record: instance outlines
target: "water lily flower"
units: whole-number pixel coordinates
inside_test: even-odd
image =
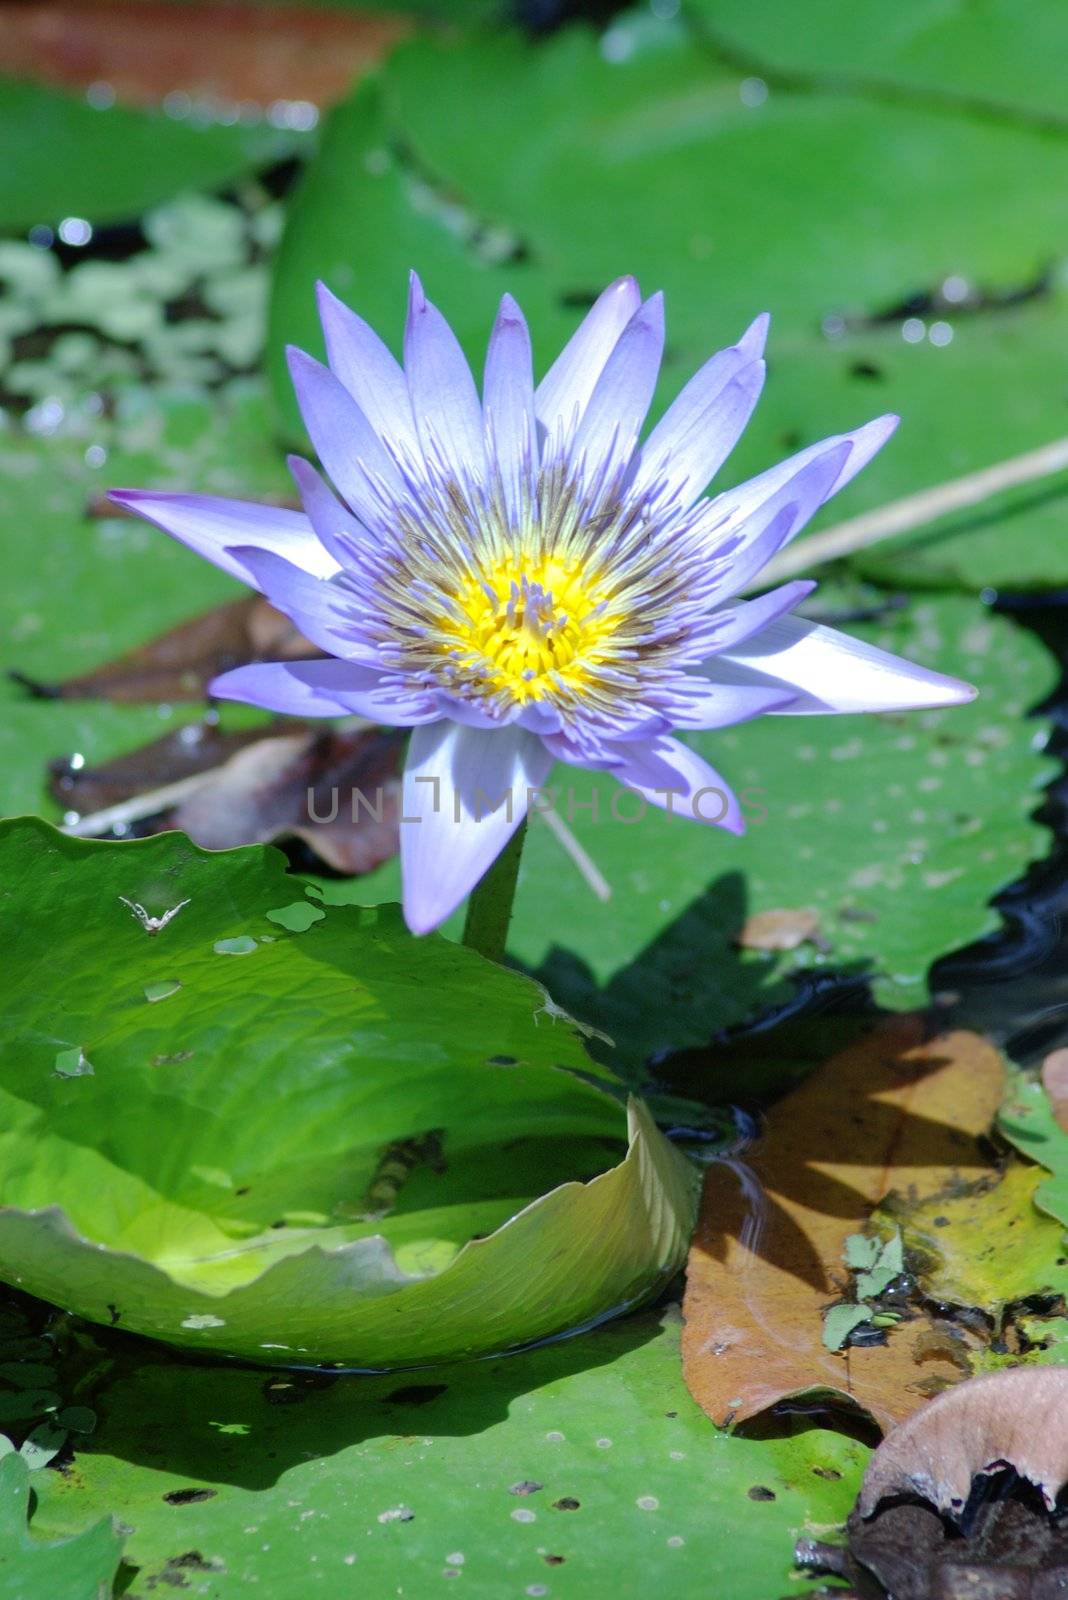
[[[764,714],[845,713],[946,705],[971,699],[970,687],[793,614],[815,584],[793,580],[749,601],[737,599],[771,558],[871,459],[897,426],[892,415],[814,445],[747,482],[707,499],[703,492],[743,431],[764,383],[765,315],[697,372],[642,443],[639,439],[657,382],[664,341],[662,297],[644,300],[629,276],[607,287],[538,385],[533,382],[530,336],[519,306],[505,295],[490,338],[481,397],[458,340],[412,275],[402,367],[371,328],[322,286],[319,303],[330,366],[292,348],[290,369],[308,433],[333,488],[304,459],[290,459],[304,513],[212,497],[124,490],[112,496],[264,594],[324,655],[324,659],[244,665],[215,679],[212,693],[296,717],[357,715],[412,730],[405,772],[401,852],[406,920],[419,933],[440,924],[486,873],[542,789],[555,762],[607,771],[650,803],[740,834],[742,812],[726,781],[675,732],[721,728]]]

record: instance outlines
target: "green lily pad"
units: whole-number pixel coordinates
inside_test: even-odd
[[[1068,338],[1068,296],[1064,274],[1059,269],[1042,295],[1010,308],[964,315],[931,311],[922,326],[952,336],[948,345],[902,339],[900,322],[878,327],[849,327],[831,341],[773,339],[771,373],[754,422],[729,462],[724,482],[759,472],[795,440],[804,442],[854,426],[858,418],[887,408],[903,418],[897,434],[841,498],[844,515],[868,511],[1047,444],[1061,433],[1063,365],[1057,357]],[[1063,472],[1003,492],[971,510],[943,514],[915,530],[856,553],[850,563],[858,573],[888,587],[964,590],[1040,590],[1068,582],[1068,505]],[[824,524],[837,520],[838,501],[822,518]]]
[[[870,1306],[843,1302],[829,1308],[825,1315],[822,1336],[822,1342],[828,1350],[836,1351],[842,1348],[853,1331],[862,1324],[871,1322],[873,1314]]]
[[[1036,1364],[1068,1365],[1068,1316],[1045,1318],[1038,1317],[1021,1320],[1020,1327],[1025,1336],[1038,1347],[1030,1356]]]
[[[0,431],[0,476],[4,484],[4,510],[0,520],[0,548],[6,576],[0,597],[0,630],[5,640],[4,665],[47,683],[92,667],[242,590],[208,563],[134,518],[87,517],[87,505],[110,485],[137,484],[251,498],[282,494],[292,486],[271,438],[262,394],[256,384],[234,384],[222,395],[127,390],[117,396],[113,421],[73,409],[62,432],[52,438]],[[149,741],[190,716],[187,709],[34,699],[6,675],[0,676],[0,815],[56,809],[44,796],[48,761],[76,753],[90,766]]]
[[[47,1542],[28,1533],[26,1523],[30,1486],[30,1467],[20,1454],[10,1450],[0,1455],[0,1600],[23,1600],[46,1595],[63,1596],[65,1600],[101,1600],[101,1595],[110,1594],[122,1554],[123,1540],[109,1515],[76,1533]]]
[[[226,125],[211,116],[201,118],[192,106],[183,118],[114,104],[97,108],[88,100],[28,81],[0,77],[0,114],[5,130],[5,160],[0,171],[0,226],[18,232],[37,224],[54,225],[71,216],[94,224],[137,219],[146,208],[186,189],[220,187],[247,172],[279,160],[300,148],[301,136],[263,123]]]
[[[575,1338],[497,1361],[419,1371],[404,1378],[285,1374],[268,1381],[248,1370],[167,1362],[140,1351],[136,1362],[120,1360],[99,1397],[101,1425],[70,1474],[45,1474],[34,1525],[42,1535],[68,1534],[108,1508],[131,1525],[126,1558],[140,1569],[130,1593],[147,1598],[176,1575],[204,1583],[216,1600],[229,1600],[255,1585],[281,1600],[297,1600],[308,1592],[386,1594],[399,1583],[419,1597],[450,1587],[481,1600],[542,1595],[558,1600],[611,1593],[633,1600],[647,1592],[651,1571],[670,1594],[729,1594],[732,1600],[766,1600],[810,1587],[790,1570],[796,1536],[828,1529],[845,1517],[869,1453],[844,1435],[817,1429],[766,1442],[714,1430],[684,1388],[680,1370],[677,1314],[644,1313]],[[175,1557],[199,1551],[199,1568],[180,1568]]]
[[[599,902],[537,817],[529,830],[510,945],[514,957],[538,970],[558,1000],[610,1035],[626,1063],[639,1063],[658,1050],[706,1043],[712,1033],[794,993],[790,974],[844,969],[870,973],[878,1001],[896,1009],[924,1004],[929,963],[999,926],[989,898],[1046,849],[1046,831],[1030,818],[1056,765],[1041,753],[1047,730],[1024,714],[1055,685],[1054,659],[1032,635],[967,598],[927,597],[874,623],[843,625],[879,645],[978,684],[980,696],[972,705],[943,711],[873,716],[770,718],[691,740],[741,796],[750,827],[742,840],[650,808],[642,815],[611,779],[559,766],[550,777],[560,811],[613,889],[609,902]],[[786,952],[738,949],[736,940],[753,913],[800,907],[818,914],[817,936]],[[326,898],[383,899],[396,892],[394,863],[357,882],[324,884]],[[836,590],[829,586],[818,597],[833,609]]]
[[[879,87],[1015,115],[1022,121],[1067,123],[1060,63],[1068,43],[1068,25],[1058,0],[1030,0],[1025,28],[1011,0],[986,0],[946,4],[944,0],[901,0],[891,8],[876,0],[808,0],[802,9],[787,0],[771,0],[755,8],[744,0],[692,0],[691,13],[704,21],[710,37],[734,53],[744,52],[753,69],[804,75],[817,82]]]
[[[266,914],[293,897],[280,854],[260,848],[209,854],[175,834],[118,846],[69,840],[35,819],[0,828],[0,885],[11,958],[3,1019],[0,1256],[7,1281],[96,1321],[257,1360],[383,1367],[497,1350],[570,1329],[643,1298],[676,1269],[686,1248],[697,1179],[636,1102],[625,1117],[614,1078],[591,1061],[576,1030],[538,986],[438,937],[418,941],[405,931],[397,909],[330,908],[311,928],[287,936]],[[95,1070],[70,1080],[53,1071],[57,1048],[82,1051]],[[129,915],[126,900],[157,916],[181,907],[155,934]],[[163,1005],[149,1002],[145,986],[161,979],[181,984]],[[240,943],[251,952],[238,961],[221,952]]]
[[[534,47],[510,36],[418,40],[396,52],[379,77],[334,112],[291,210],[273,281],[270,352],[277,396],[293,439],[303,437],[283,359],[285,342],[321,349],[312,286],[320,276],[397,344],[407,270],[416,265],[479,370],[498,295],[514,292],[530,318],[539,370],[544,369],[599,288],[624,271],[667,293],[668,347],[654,416],[715,347],[731,343],[759,310],[773,312],[768,392],[722,482],[724,486],[817,438],[887,410],[904,416],[901,434],[822,519],[850,515],[1048,442],[1059,435],[1064,382],[1058,360],[1068,322],[1061,257],[1066,225],[1063,174],[1068,133],[985,116],[963,97],[951,105],[808,83],[753,95],[754,77],[716,56],[687,8],[673,23],[626,15],[599,40],[587,30],[567,30]],[[1068,537],[1060,485],[1010,493],[902,542],[896,573],[967,589],[1068,583]],[[1054,82],[1068,39],[1068,21],[1042,7],[1062,47],[1044,51],[1040,35],[1018,47]],[[869,38],[910,33],[886,7],[886,18]],[[999,64],[1001,32],[992,31],[985,56]],[[818,30],[842,9],[820,4]],[[997,192],[999,226],[989,226],[990,195]],[[775,26],[762,14],[754,29],[769,35]]]
[[[1068,1228],[1068,1134],[1056,1121],[1049,1097],[1040,1082],[1021,1077],[1016,1080],[1000,1114],[999,1127],[1004,1136],[1024,1154],[1048,1170],[1050,1176],[1034,1193],[1035,1204]]]

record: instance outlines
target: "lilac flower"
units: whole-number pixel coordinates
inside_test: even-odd
[[[707,500],[701,493],[741,435],[762,388],[765,316],[691,379],[643,444],[638,440],[657,381],[664,339],[662,296],[643,301],[633,278],[608,287],[537,387],[533,382],[529,333],[517,304],[505,295],[490,339],[481,400],[457,340],[413,274],[401,368],[370,327],[322,287],[320,307],[330,366],[291,349],[291,372],[307,429],[334,491],[306,461],[290,460],[305,513],[214,498],[126,490],[112,496],[265,594],[326,656],[325,660],[251,664],[222,674],[211,687],[219,695],[296,716],[358,716],[413,728],[405,773],[402,853],[405,917],[417,933],[433,928],[451,912],[495,860],[557,760],[609,773],[650,802],[741,833],[741,809],[722,778],[671,730],[721,728],[759,715],[878,711],[964,702],[970,687],[791,614],[815,584],[792,581],[748,602],[733,598],[886,441],[898,421],[890,415],[804,450],[760,476]],[[716,790],[723,804],[696,803]]]

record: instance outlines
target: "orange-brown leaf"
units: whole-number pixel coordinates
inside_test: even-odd
[[[267,105],[277,100],[303,100],[326,106],[342,96],[353,81],[376,65],[397,40],[411,31],[412,20],[401,15],[364,11],[349,13],[300,7],[284,8],[243,3],[129,4],[127,0],[37,0],[0,3],[0,72],[39,78],[76,91],[96,82],[106,82],[124,102],[153,105],[177,90],[196,98]]]
[[[908,1415],[935,1389],[962,1376],[968,1364],[925,1324],[909,1320],[889,1330],[887,1344],[830,1351],[822,1344],[823,1312],[840,1297],[847,1278],[842,1255],[846,1236],[863,1229],[873,1209],[894,1190],[916,1201],[939,1192],[955,1176],[973,1179],[990,1168],[979,1139],[989,1129],[1002,1095],[1003,1071],[998,1052],[978,1035],[959,1031],[924,1042],[921,1019],[904,1016],[832,1059],[771,1111],[765,1136],[746,1162],[764,1194],[762,1213],[756,1216],[735,1171],[719,1163],[707,1173],[698,1228],[689,1261],[683,1346],[686,1381],[701,1406],[719,1424],[750,1418],[788,1396],[811,1391],[832,1392],[872,1415],[883,1427]]]

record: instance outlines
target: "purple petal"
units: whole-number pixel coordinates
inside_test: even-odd
[[[571,765],[592,770],[608,770],[617,765],[620,759],[620,749],[623,741],[589,725],[581,725],[565,732],[555,730],[542,735],[544,743],[556,759]],[[671,728],[664,718],[664,727],[657,727],[652,733],[644,732],[636,737],[635,742],[649,743],[649,739]]]
[[[672,726],[685,729],[711,729],[727,727],[773,712],[789,709],[795,698],[795,692],[783,685],[717,683],[698,674],[681,680],[665,693],[662,704]]]
[[[710,529],[708,538],[714,575],[707,595],[712,605],[745,588],[773,556],[823,504],[837,482],[850,446],[843,442],[815,457],[780,485],[777,490],[754,507],[744,521]]]
[[[656,387],[664,343],[663,295],[657,293],[636,312],[617,342],[593,390],[570,452],[574,460],[585,459],[584,474],[587,483],[607,483],[618,468],[630,459]]]
[[[331,655],[373,666],[375,662],[372,649],[360,639],[352,601],[344,589],[330,582],[313,578],[274,553],[248,548],[238,548],[234,553],[248,569],[251,583],[316,646]]]
[[[765,312],[757,315],[734,347],[732,348],[748,359],[758,359],[763,356],[771,320],[770,313]]]
[[[736,345],[714,355],[684,387],[642,447],[635,487],[639,492],[661,482],[682,507],[688,507],[709,483],[744,431],[764,385],[765,365],[761,358],[769,318],[764,314],[754,322]]]
[[[519,720],[515,713],[502,717],[489,715],[474,703],[447,692],[438,691],[436,696],[437,700],[439,718],[463,724],[469,727],[484,729],[500,728]]]
[[[295,347],[288,347],[287,354],[291,375],[305,426],[328,476],[360,519],[372,526],[382,523],[384,511],[380,486],[388,493],[399,494],[403,484],[395,464],[369,421],[337,377],[326,367]]]
[[[213,497],[124,489],[109,491],[109,499],[152,522],[240,581],[256,586],[256,580],[235,553],[234,546],[254,546],[282,555],[297,567],[317,577],[329,577],[338,570],[338,563],[319,541],[307,517],[291,510]]]
[[[816,580],[796,580],[782,585],[751,601],[738,602],[711,612],[706,622],[709,655],[733,649],[783,615],[791,611],[817,588]]]
[[[450,467],[462,482],[481,481],[485,468],[482,413],[473,377],[458,341],[442,314],[427,300],[418,277],[412,273],[408,317],[405,333],[405,369],[420,442],[429,461]]]
[[[404,915],[414,933],[426,933],[443,921],[484,875],[526,813],[530,790],[541,787],[554,760],[539,738],[513,725],[498,731],[485,731],[442,721],[414,731],[404,774],[404,805],[401,833]]]
[[[403,726],[430,721],[438,715],[432,696],[415,694],[383,682],[382,673],[344,661],[331,659],[300,662],[248,664],[219,675],[209,686],[211,694],[292,716],[327,717],[358,715],[378,723]]]
[[[603,292],[538,386],[535,399],[537,419],[552,439],[559,433],[570,438],[580,421],[598,379],[620,336],[641,304],[640,292],[634,277],[618,279]]]
[[[510,295],[504,295],[490,340],[485,371],[483,401],[488,455],[499,469],[509,514],[516,520],[521,514],[536,461],[534,397],[530,335],[520,309]]]
[[[560,711],[552,704],[542,701],[537,701],[528,704],[520,710],[516,720],[520,726],[541,736],[554,735],[560,730],[563,721]]]
[[[753,510],[810,464],[828,452],[838,452],[844,444],[849,447],[842,456],[839,471],[825,498],[829,499],[843,488],[868,463],[894,432],[900,419],[889,413],[852,432],[831,437],[811,446],[744,483],[726,491],[710,502],[710,511],[718,517],[734,522],[748,517]]]
[[[300,493],[305,512],[319,540],[332,557],[338,568],[350,566],[358,554],[361,546],[371,542],[372,536],[340,502],[313,466],[301,458],[291,454],[286,460]]]
[[[641,795],[649,802],[676,815],[741,834],[746,830],[739,802],[723,778],[690,747],[673,738],[661,737],[646,742],[619,746],[624,758],[611,770],[621,783]]]
[[[778,684],[795,692],[795,702],[783,708],[785,714],[841,713],[929,708],[965,703],[975,698],[977,691],[968,683],[923,667],[828,627],[793,617],[782,617],[734,650],[713,658],[700,669],[711,682]]]
[[[331,369],[351,395],[370,424],[390,450],[400,458],[415,461],[420,452],[408,388],[401,366],[372,328],[320,283],[317,287],[319,310]]]

